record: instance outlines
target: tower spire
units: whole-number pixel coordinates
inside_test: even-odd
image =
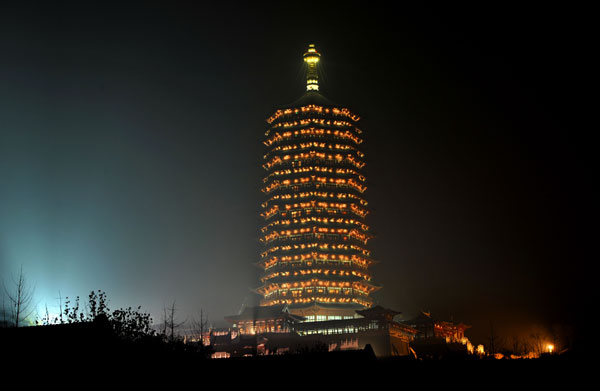
[[[307,78],[307,85],[306,87],[307,91],[319,91],[318,80],[317,65],[320,59],[320,54],[317,52],[314,44],[310,44],[307,51],[303,56],[304,62],[308,65]]]

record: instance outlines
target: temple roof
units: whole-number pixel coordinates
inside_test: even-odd
[[[369,308],[355,311],[360,315],[364,317],[369,319],[378,318],[385,318],[389,320],[392,320],[394,316],[401,314],[401,312],[390,310],[392,309],[385,308],[379,305]]]
[[[438,321],[434,319],[433,319],[430,312],[420,311],[419,316],[418,314],[415,318],[408,320],[406,320],[405,323],[416,324],[423,324],[425,323],[432,324]]]
[[[264,306],[246,307],[241,314],[224,317],[226,320],[232,323],[245,320],[265,320],[283,318],[299,321],[303,320],[303,317],[290,314],[288,311],[287,305],[276,305],[272,306]]]
[[[358,310],[365,307],[359,304],[337,303],[313,302],[309,302],[307,303],[295,303],[290,305],[292,309],[318,308],[329,309],[350,309],[354,308]]]
[[[407,324],[418,325],[425,325],[444,324],[451,325],[458,328],[469,328],[472,326],[460,322],[456,323],[453,321],[442,321],[438,319],[432,317],[430,312],[420,311],[419,315],[412,319],[403,322]]]

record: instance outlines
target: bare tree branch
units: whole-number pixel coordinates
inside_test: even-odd
[[[19,275],[17,279],[13,278],[12,280],[13,284],[13,290],[8,290],[5,285],[4,289],[7,298],[8,298],[10,309],[10,320],[14,327],[18,327],[34,313],[35,309],[32,304],[34,293],[34,289],[28,283],[23,271],[23,267],[21,266]]]
[[[175,339],[175,330],[178,329],[186,323],[187,319],[181,322],[177,320],[175,315],[177,310],[175,301],[173,301],[171,306],[168,308],[164,305],[163,312],[163,318],[164,322],[163,327],[163,333],[172,343]],[[170,332],[170,335],[167,335],[167,332]]]

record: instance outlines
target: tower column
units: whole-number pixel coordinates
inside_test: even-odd
[[[370,267],[374,262],[371,258],[367,243],[372,237],[365,219],[368,213],[368,204],[364,197],[366,189],[366,179],[363,173],[364,155],[361,150],[362,132],[358,127],[360,118],[349,110],[328,100],[318,90],[318,63],[321,56],[311,44],[303,57],[307,65],[307,92],[297,101],[278,110],[267,120],[268,126],[263,143],[267,147],[263,167],[267,173],[263,179],[265,200],[262,204],[265,223],[261,230],[261,241],[265,247],[257,264],[264,272],[261,278],[262,285],[255,291],[263,297],[262,306],[287,305],[291,314],[315,316],[318,320],[337,319],[354,315],[355,310],[372,307],[371,293],[380,288],[372,283]]]

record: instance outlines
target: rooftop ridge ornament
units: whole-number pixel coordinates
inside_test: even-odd
[[[317,52],[314,44],[309,44],[308,50],[303,56],[304,62],[307,64],[308,68],[306,76],[307,78],[307,85],[306,87],[307,91],[319,91],[318,80],[317,65],[320,60],[320,54]]]

